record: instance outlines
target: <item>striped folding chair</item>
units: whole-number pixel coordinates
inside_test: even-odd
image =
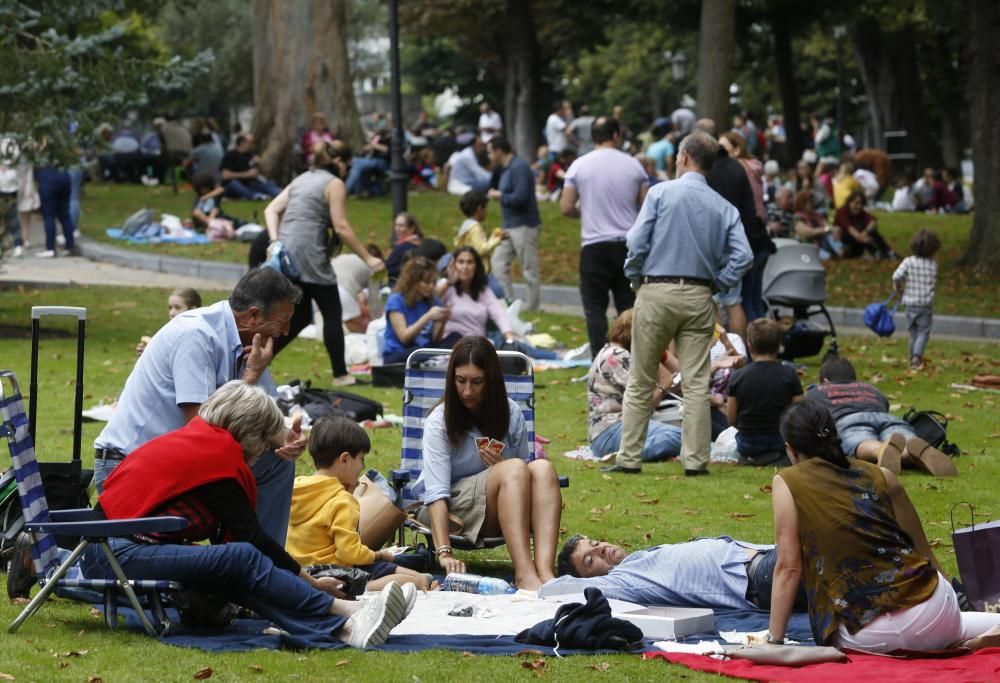
[[[404,419],[400,468],[392,471],[392,482],[401,493],[400,502],[405,510],[419,504],[418,494],[414,494],[413,487],[422,470],[423,422],[444,394],[447,366],[450,350],[422,349],[410,354],[406,364],[404,384],[403,413]],[[503,368],[507,396],[519,404],[526,423],[529,444],[534,448],[534,376],[530,359],[522,353],[509,351],[497,351]],[[404,530],[409,527],[415,535],[424,536],[429,547],[433,547],[430,529],[409,517],[399,531],[399,544],[404,546]],[[462,537],[452,536],[450,542],[455,549],[469,550],[478,548]],[[483,538],[483,547],[489,548],[506,544],[502,537]],[[531,460],[535,456],[532,449]]]
[[[180,590],[180,584],[166,580],[128,580],[107,543],[108,538],[144,533],[180,530],[189,524],[183,517],[158,517],[123,520],[95,519],[93,509],[49,510],[18,383],[12,371],[0,371],[0,435],[7,439],[24,518],[24,530],[30,537],[34,570],[41,588],[9,627],[8,632],[13,633],[57,590],[95,591],[104,595],[105,618],[111,628],[117,628],[117,591],[121,590],[135,610],[146,632],[155,638],[157,631],[146,615],[136,591],[144,597],[161,629],[168,623],[160,597],[160,592]],[[99,544],[116,576],[116,580],[94,580],[81,578],[76,563],[91,543]],[[55,535],[79,537],[80,541],[71,552],[61,551],[56,542]]]

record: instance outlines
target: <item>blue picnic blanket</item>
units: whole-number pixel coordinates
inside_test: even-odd
[[[160,639],[164,644],[199,649],[210,652],[234,652],[258,649],[339,649],[347,646],[334,638],[326,636],[266,635],[262,632],[270,625],[266,620],[238,619],[231,625],[222,629],[190,628],[179,625],[176,614],[168,609],[168,613],[175,622]],[[390,636],[386,644],[374,649],[391,652],[411,652],[432,649],[441,649],[470,652],[475,654],[512,655],[527,649],[536,650],[546,655],[554,655],[553,648],[516,643],[513,636],[488,636],[455,634],[450,636],[432,635],[410,635]],[[730,611],[716,610],[715,615],[716,632],[696,634],[678,640],[682,642],[696,643],[700,640],[718,640],[720,631],[752,632],[767,629],[769,612],[757,610],[740,610]],[[807,614],[793,614],[788,625],[786,637],[806,645],[814,645]],[[139,620],[131,609],[119,607],[119,614],[125,618],[126,627],[136,632],[143,633]],[[559,655],[597,653],[589,650],[567,650],[560,648]],[[635,654],[653,649],[652,640],[646,640]]]
[[[106,228],[106,235],[114,239],[120,239],[135,244],[156,244],[160,243],[179,244],[209,244],[210,240],[204,234],[196,233],[190,236],[172,236],[164,232],[159,234],[150,231],[134,235],[125,235],[122,229],[118,228]]]

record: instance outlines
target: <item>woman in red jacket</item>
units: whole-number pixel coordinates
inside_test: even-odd
[[[340,593],[340,583],[333,579],[313,579],[261,528],[255,513],[257,486],[249,467],[266,449],[281,447],[288,435],[279,409],[262,388],[233,380],[216,390],[201,406],[197,415],[184,427],[154,439],[132,452],[107,479],[97,506],[109,520],[168,515],[186,517],[191,524],[179,531],[112,539],[108,541],[128,579],[175,580],[190,589],[207,592],[253,610],[294,635],[333,637],[359,649],[382,643],[408,611],[409,596],[396,584],[390,584],[374,599],[361,604],[332,597]],[[98,546],[90,546],[82,563],[85,577],[115,578]],[[212,545],[196,545],[207,539]]]

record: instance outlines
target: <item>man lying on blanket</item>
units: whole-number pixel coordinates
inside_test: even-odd
[[[537,591],[540,597],[576,592],[592,586],[599,588],[606,597],[640,604],[729,609],[770,609],[772,578],[777,558],[775,546],[736,541],[728,537],[702,538],[684,543],[659,545],[629,554],[619,546],[574,534],[563,546],[557,561],[558,578],[548,581]],[[801,586],[796,601],[796,611],[806,611],[806,601]]]

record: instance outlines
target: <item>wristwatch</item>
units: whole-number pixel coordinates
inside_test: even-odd
[[[769,630],[766,635],[766,641],[768,644],[783,645],[785,640],[782,638],[778,639],[773,637]]]

